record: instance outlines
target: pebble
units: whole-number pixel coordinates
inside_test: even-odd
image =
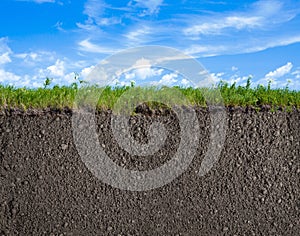
[[[281,203],[283,201],[280,199],[279,198],[278,203]]]
[[[276,137],[280,136],[280,131],[276,131],[274,134],[275,138]]]
[[[66,150],[68,147],[68,145],[66,144],[62,144],[61,146],[63,150]]]

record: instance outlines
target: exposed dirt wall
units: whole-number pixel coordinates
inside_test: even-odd
[[[0,116],[0,235],[223,235],[299,235],[300,228],[300,111],[287,113],[279,111],[275,113],[266,110],[258,112],[253,110],[240,108],[232,109],[227,108],[228,126],[225,143],[219,160],[203,178],[196,174],[206,151],[210,136],[210,120],[208,112],[202,109],[197,109],[200,131],[200,138],[196,156],[187,171],[169,184],[153,190],[141,192],[125,191],[111,187],[95,177],[87,168],[79,156],[73,140],[72,131],[71,112],[35,111],[24,113],[16,111],[5,111]],[[99,140],[110,157],[119,165],[129,169],[144,170],[157,167],[172,158],[180,141],[180,129],[176,115],[172,113],[148,114],[143,111],[131,119],[132,134],[140,143],[147,143],[147,130],[154,119],[163,122],[169,134],[163,148],[150,157],[139,157],[131,156],[119,147],[110,130],[110,111],[97,114]]]

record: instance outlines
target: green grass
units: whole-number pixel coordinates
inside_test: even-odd
[[[184,95],[190,105],[205,107],[207,106],[207,100],[204,98],[209,98],[212,104],[222,104],[220,97],[215,96],[216,92],[220,91],[225,106],[240,106],[245,107],[250,106],[259,109],[264,105],[269,105],[272,109],[276,110],[281,107],[289,109],[294,108],[300,109],[300,91],[294,91],[287,88],[279,89],[271,89],[270,83],[267,87],[261,85],[253,88],[249,78],[246,86],[236,86],[236,84],[230,85],[222,81],[213,88],[200,88],[198,89],[190,87],[186,88],[176,86],[171,88],[165,87],[133,87],[135,86],[111,87],[109,86],[102,88],[95,86],[81,86],[84,81],[79,81],[69,86],[55,86],[49,88],[51,80],[47,78],[44,84],[44,88],[33,89],[25,88],[16,88],[12,86],[8,86],[0,85],[0,109],[11,108],[20,108],[25,110],[29,108],[35,108],[40,109],[48,107],[61,109],[66,107],[70,108],[74,108],[74,99],[77,98],[78,104],[80,104],[84,101],[92,106],[96,105],[100,109],[111,109],[121,96],[127,91],[131,89],[131,97],[134,90],[134,97],[142,101],[150,101],[154,93],[159,102],[162,99],[176,105],[186,105],[186,102],[178,96],[173,94],[175,90]],[[92,98],[89,103],[89,97],[94,98],[90,95],[98,96],[101,91],[101,96],[96,104]],[[157,102],[146,102],[151,106],[162,106]],[[80,93],[80,97],[75,95]]]

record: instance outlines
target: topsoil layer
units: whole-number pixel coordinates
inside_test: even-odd
[[[197,112],[200,129],[198,149],[192,163],[184,173],[167,185],[153,190],[137,192],[121,190],[106,184],[92,174],[81,159],[74,144],[72,130],[72,112],[44,111],[33,111],[29,112],[7,111],[0,114],[0,235],[300,235],[300,112],[296,110],[288,113],[281,111],[273,112],[266,110],[258,112],[250,109],[227,109],[228,127],[225,143],[219,160],[205,176],[201,177],[197,174],[207,149],[210,131],[210,119],[209,112],[199,108]],[[152,113],[142,109],[130,120],[132,136],[139,142],[147,144],[147,131],[152,121],[159,121],[165,124],[168,135],[163,148],[151,156],[147,157],[131,156],[118,145],[110,128],[111,111],[97,113],[97,120],[100,143],[110,157],[119,165],[129,169],[144,170],[155,168],[162,165],[173,157],[180,142],[180,127],[176,115],[171,112]]]

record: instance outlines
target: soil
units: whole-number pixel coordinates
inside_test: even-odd
[[[208,110],[196,108],[199,123],[200,137],[197,152],[189,168],[180,176],[165,186],[147,191],[127,191],[112,187],[94,176],[85,165],[78,153],[72,136],[72,111],[32,110],[25,112],[14,110],[3,111],[0,115],[0,235],[300,235],[300,111],[296,110],[289,112],[279,111],[273,112],[268,109],[257,111],[247,108],[227,108],[228,127],[225,142],[219,160],[207,174],[201,177],[197,173],[206,152],[210,136],[210,118]],[[172,158],[180,142],[180,128],[176,114],[168,111],[150,112],[144,109],[136,109],[137,114],[130,119],[132,136],[141,143],[147,143],[147,131],[152,121],[159,121],[165,124],[168,135],[163,147],[152,156],[144,157],[131,156],[119,146],[113,136],[110,126],[111,111],[103,111],[96,114],[97,128],[102,146],[113,161],[127,169],[144,170],[156,168]]]

